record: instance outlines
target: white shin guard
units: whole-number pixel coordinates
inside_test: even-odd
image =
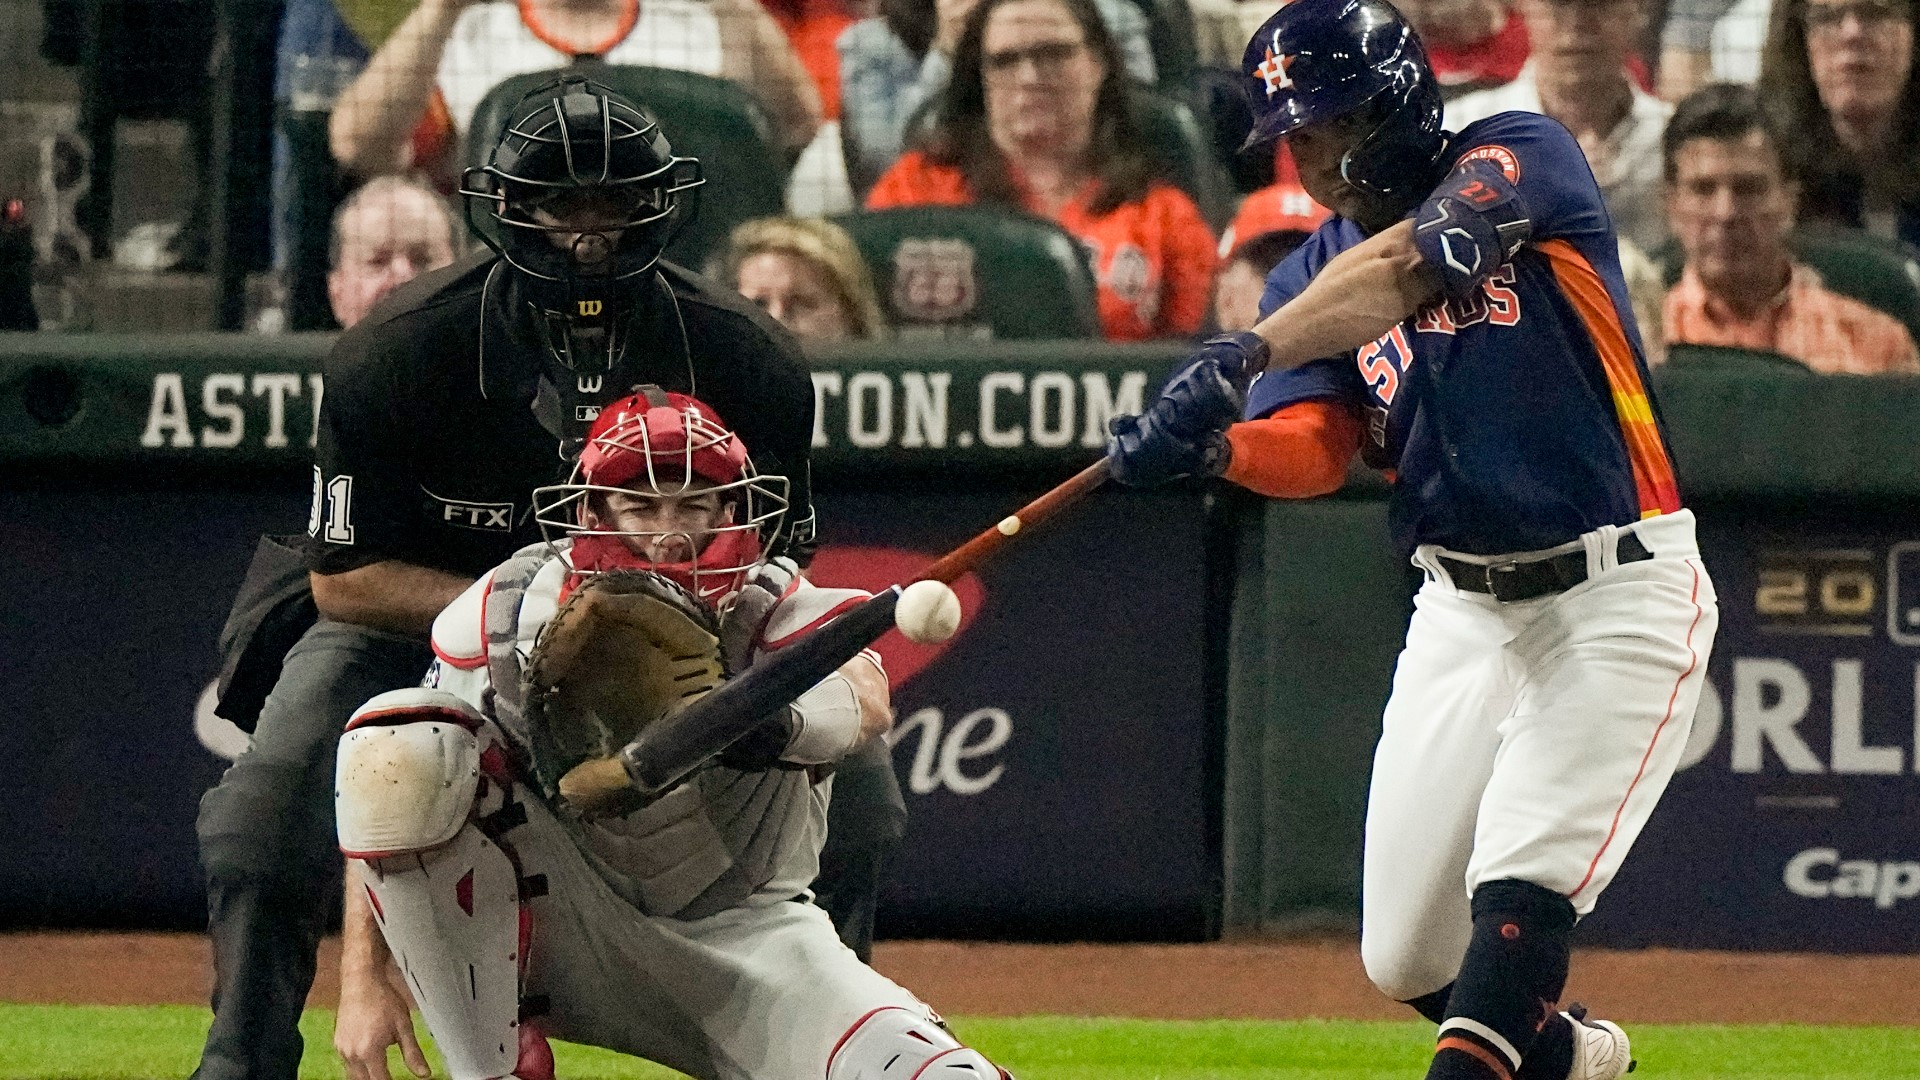
[[[378,923],[444,1058],[450,1080],[489,1080],[514,1074],[520,1058],[520,981],[523,946],[520,885],[516,868],[505,852],[473,825],[468,823],[442,849],[359,862]]]
[[[1010,1076],[982,1055],[959,1042],[950,1032],[923,1012],[893,1005],[866,1014],[843,1036],[830,1057],[826,1080],[1013,1080]]]

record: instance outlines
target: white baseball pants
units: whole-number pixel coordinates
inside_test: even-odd
[[[537,799],[525,798],[530,820],[509,834],[528,872],[546,874],[550,892],[530,902],[533,934],[526,991],[549,998],[551,1012],[537,1021],[548,1035],[638,1055],[707,1080],[818,1080],[825,1075],[830,1052],[863,1015],[881,1007],[898,1006],[926,1014],[918,999],[863,963],[842,944],[825,912],[809,903],[761,899],[691,922],[644,915],[614,893],[591,867],[553,816]]]
[[[1427,573],[1395,675],[1373,768],[1365,835],[1362,954],[1370,979],[1391,998],[1404,1001],[1437,991],[1455,979],[1471,937],[1470,897],[1482,882],[1520,879],[1563,894],[1583,916],[1611,880],[1655,807],[1687,741],[1717,623],[1716,596],[1696,549],[1692,512],[1684,510],[1630,526],[1654,558],[1620,566],[1613,547],[1622,529],[1608,526],[1580,537],[1588,558],[1589,579],[1559,594],[1509,604],[1456,588],[1437,563],[1441,550],[1423,545],[1412,560]]]

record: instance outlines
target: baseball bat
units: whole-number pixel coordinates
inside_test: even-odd
[[[679,712],[649,727],[618,753],[632,787],[644,798],[656,798],[840,667],[888,630],[903,586],[896,583],[793,644],[781,649]],[[934,562],[914,580],[936,580],[949,584],[983,563],[1012,539],[1040,525],[1100,486],[1109,476],[1104,457]]]

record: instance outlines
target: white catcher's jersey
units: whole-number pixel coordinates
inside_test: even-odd
[[[622,817],[584,821],[559,804],[549,808],[614,891],[647,914],[697,918],[741,904],[775,903],[802,895],[817,874],[831,780],[802,767],[747,772],[714,764],[649,806]],[[522,721],[493,690],[496,677],[517,677],[537,638],[556,612],[571,565],[553,548],[536,544],[482,577],[438,616],[431,631],[435,660],[425,683],[454,694],[479,709],[526,760]],[[781,559],[792,581],[765,621],[752,653],[755,660],[867,598],[867,592],[817,587],[797,575],[797,567]],[[516,581],[523,581],[511,642],[518,661],[503,669],[498,655],[506,635],[500,621]]]

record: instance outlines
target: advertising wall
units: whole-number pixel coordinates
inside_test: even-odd
[[[913,821],[882,924],[891,933],[1187,938],[1228,931],[1352,924],[1358,909],[1358,848],[1369,752],[1407,612],[1405,570],[1384,545],[1379,491],[1356,485],[1336,500],[1249,507],[1237,535],[1192,492],[1102,495],[959,586],[970,620],[942,650],[884,641],[899,713],[895,757]],[[20,335],[0,341],[1,670],[11,691],[0,756],[12,765],[10,858],[0,861],[0,925],[197,925],[203,919],[191,822],[234,734],[193,720],[214,666],[213,643],[256,534],[297,530],[307,514],[304,474],[324,340],[223,337],[149,340]],[[1703,521],[1702,546],[1720,593],[1722,624],[1685,767],[1581,939],[1598,944],[1857,951],[1912,949],[1920,922],[1920,460],[1910,436],[1920,379],[1851,380],[1669,364],[1657,378],[1684,490]],[[822,580],[872,586],[896,579],[1092,458],[1106,417],[1143,405],[1177,349],[1002,344],[851,350],[815,359],[815,456],[826,542]]]
[[[300,339],[256,356],[230,339],[166,340],[138,359],[78,353],[45,357],[0,384],[0,446],[19,467],[0,500],[0,565],[13,568],[0,633],[0,660],[15,691],[11,719],[0,727],[0,758],[20,764],[13,857],[0,862],[0,925],[197,925],[204,921],[193,823],[198,800],[245,738],[210,713],[215,640],[257,534],[299,531],[309,509],[304,474],[315,404],[324,394],[317,341]],[[893,633],[880,643],[896,688],[895,758],[910,810],[909,836],[883,911],[886,932],[1071,937],[1199,938],[1212,932],[1218,909],[1217,785],[1207,707],[1208,522],[1200,494],[1127,494],[1105,493],[958,584],[968,618],[957,636],[940,648],[915,647]],[[1091,458],[1113,413],[1135,411],[1165,365],[1157,352],[1066,349],[1028,357],[921,354],[910,365],[878,353],[816,365],[816,472],[824,545],[815,571],[823,583],[880,587],[915,571]]]
[[[916,647],[892,631],[879,644],[896,688],[896,764],[909,805],[909,834],[882,917],[889,933],[1197,939],[1213,926],[1218,870],[1204,685],[1205,520],[1198,496],[1113,496],[1095,502],[958,583],[966,614],[961,632],[941,647]],[[255,534],[298,527],[307,499],[289,483],[240,489],[11,491],[0,503],[0,560],[12,577],[0,644],[12,690],[9,720],[0,726],[0,760],[16,763],[9,858],[0,861],[0,926],[138,924],[192,927],[204,921],[193,823],[199,795],[213,783],[241,736],[210,714],[214,643]],[[1012,490],[944,495],[832,494],[819,507],[827,530],[816,573],[827,584],[879,587],[904,578],[1024,500]]]
[[[1583,930],[1589,940],[1621,945],[1662,944],[1720,948],[1907,951],[1920,939],[1920,713],[1920,525],[1883,512],[1771,511],[1762,518],[1746,506],[1703,506],[1702,547],[1720,595],[1721,626],[1682,769],[1623,871]]]

